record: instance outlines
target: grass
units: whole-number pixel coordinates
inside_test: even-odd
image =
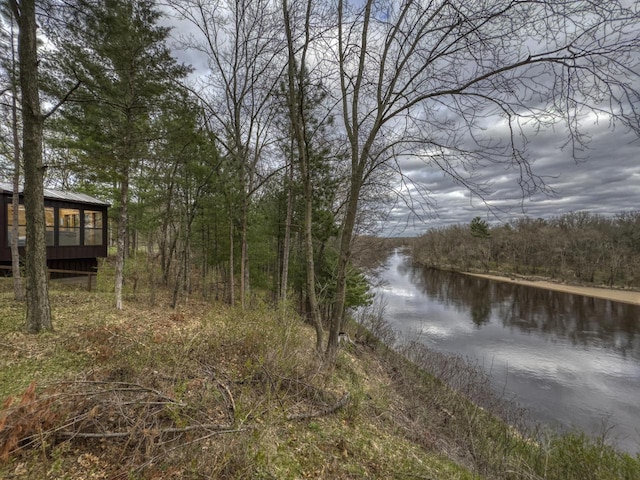
[[[91,302],[91,298],[84,299],[66,290],[52,292],[51,299],[53,305],[52,314],[58,320],[55,332],[34,336],[26,333],[23,328],[25,319],[24,305],[13,300],[12,295],[7,288],[3,288],[0,297],[3,314],[0,320],[0,336],[3,340],[0,358],[3,367],[0,371],[0,399],[23,391],[33,381],[42,383],[49,379],[79,371],[87,367],[90,356],[74,346],[74,340],[79,334],[68,328],[76,321],[67,321],[67,317],[88,310],[87,305]],[[86,324],[92,323],[94,319],[85,317]],[[9,279],[1,279],[5,286]]]
[[[383,345],[370,333],[373,325],[381,337],[391,335],[382,322],[370,323],[368,331],[354,323],[348,327],[356,343],[340,350],[334,367],[324,367],[314,351],[314,332],[293,311],[283,313],[258,300],[246,311],[196,299],[193,295],[176,309],[168,308],[170,293],[158,291],[156,306],[150,306],[141,285],[137,293],[128,290],[124,311],[113,310],[108,278],[98,278],[98,290],[90,293],[79,287],[52,284],[51,295],[55,332],[36,336],[23,333],[24,306],[12,301],[10,280],[0,279],[0,307],[4,314],[0,322],[0,399],[15,397],[0,410],[0,471],[0,478],[15,479],[40,478],[56,479],[103,478],[157,479],[170,478],[253,478],[276,479],[322,478],[537,479],[640,479],[640,460],[578,435],[524,437],[498,417],[507,407],[489,397],[469,367],[414,349],[405,348],[403,356]]]

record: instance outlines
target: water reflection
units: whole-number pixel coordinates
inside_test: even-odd
[[[380,290],[386,299],[388,319],[398,332],[416,339],[437,350],[458,354],[484,365],[496,390],[514,398],[530,410],[534,418],[546,423],[569,427],[574,426],[594,435],[600,434],[603,421],[616,426],[613,439],[617,445],[631,452],[640,450],[640,306],[614,302],[430,269],[414,268],[408,259],[396,252],[381,275],[387,284]]]
[[[407,258],[403,260],[398,270],[407,274],[425,296],[457,311],[462,314],[468,314],[472,323],[479,329],[489,323],[493,318],[497,318],[504,327],[514,327],[524,332],[538,332],[551,336],[567,338],[574,346],[596,346],[613,350],[624,356],[630,355],[633,359],[640,359],[640,307],[633,305],[502,282],[433,269],[412,268]]]

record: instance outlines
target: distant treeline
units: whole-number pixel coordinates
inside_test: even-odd
[[[413,240],[412,253],[414,260],[422,265],[456,270],[493,272],[531,276],[541,276],[574,283],[628,287],[640,287],[640,211],[622,213],[609,217],[581,212],[567,214],[549,219],[527,218],[498,226],[490,226],[483,220],[476,216],[469,225],[457,225],[431,230]]]
[[[404,247],[410,245],[412,239],[396,237],[388,238],[363,235],[354,238],[351,254],[353,265],[362,270],[366,271],[377,268],[385,262],[389,255],[394,249]]]

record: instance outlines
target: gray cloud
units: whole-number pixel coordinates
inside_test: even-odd
[[[491,191],[485,198],[488,205],[434,167],[415,157],[398,157],[397,161],[404,175],[414,183],[402,186],[400,182],[392,188],[403,194],[388,211],[385,223],[380,225],[380,234],[406,236],[419,234],[430,228],[468,222],[475,216],[482,217],[493,223],[507,222],[524,215],[546,218],[574,211],[585,211],[608,215],[622,211],[640,209],[640,140],[623,128],[611,129],[607,118],[601,118],[598,123],[594,117],[587,117],[582,124],[591,140],[588,149],[577,152],[579,160],[573,158],[566,132],[561,126],[555,125],[534,135],[531,125],[524,125],[528,143],[528,150],[535,174],[540,176],[555,191],[553,195],[536,194],[530,198],[524,198],[518,183],[517,172],[499,164],[489,164],[476,171],[476,181],[491,183]],[[205,74],[208,68],[206,56],[195,50],[183,50],[176,47],[174,52],[178,59],[194,66],[193,80]],[[509,143],[508,130],[503,122],[487,119],[485,134],[493,140]],[[171,17],[166,19],[166,24],[174,27],[173,36],[178,39],[197,33],[189,23]],[[428,203],[419,190],[429,193]],[[537,81],[552,81],[539,77]]]
[[[428,190],[433,200],[431,215],[424,215],[420,218],[399,203],[392,212],[387,225],[382,226],[382,234],[408,236],[417,235],[431,228],[460,223],[467,223],[475,216],[483,217],[493,223],[508,222],[524,215],[545,218],[575,211],[581,211],[609,215],[624,211],[640,209],[640,141],[632,134],[621,128],[613,129],[603,122],[589,126],[587,132],[591,138],[588,148],[578,153],[579,159],[573,158],[571,148],[561,146],[567,141],[563,131],[545,131],[529,138],[530,144],[528,148],[534,173],[542,177],[553,190],[552,194],[547,195],[539,193],[530,198],[524,198],[515,172],[506,170],[504,166],[491,164],[479,169],[477,180],[491,182],[491,194],[485,197],[488,205],[452,180],[417,159],[399,160],[403,173],[420,187]]]

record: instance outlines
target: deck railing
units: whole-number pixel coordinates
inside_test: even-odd
[[[87,290],[91,291],[92,287],[93,279],[97,274],[97,272],[93,271],[68,270],[62,269],[53,269],[47,268],[49,279],[51,273],[57,273],[66,274],[70,276],[87,276]],[[12,270],[12,266],[0,265],[0,270]]]

